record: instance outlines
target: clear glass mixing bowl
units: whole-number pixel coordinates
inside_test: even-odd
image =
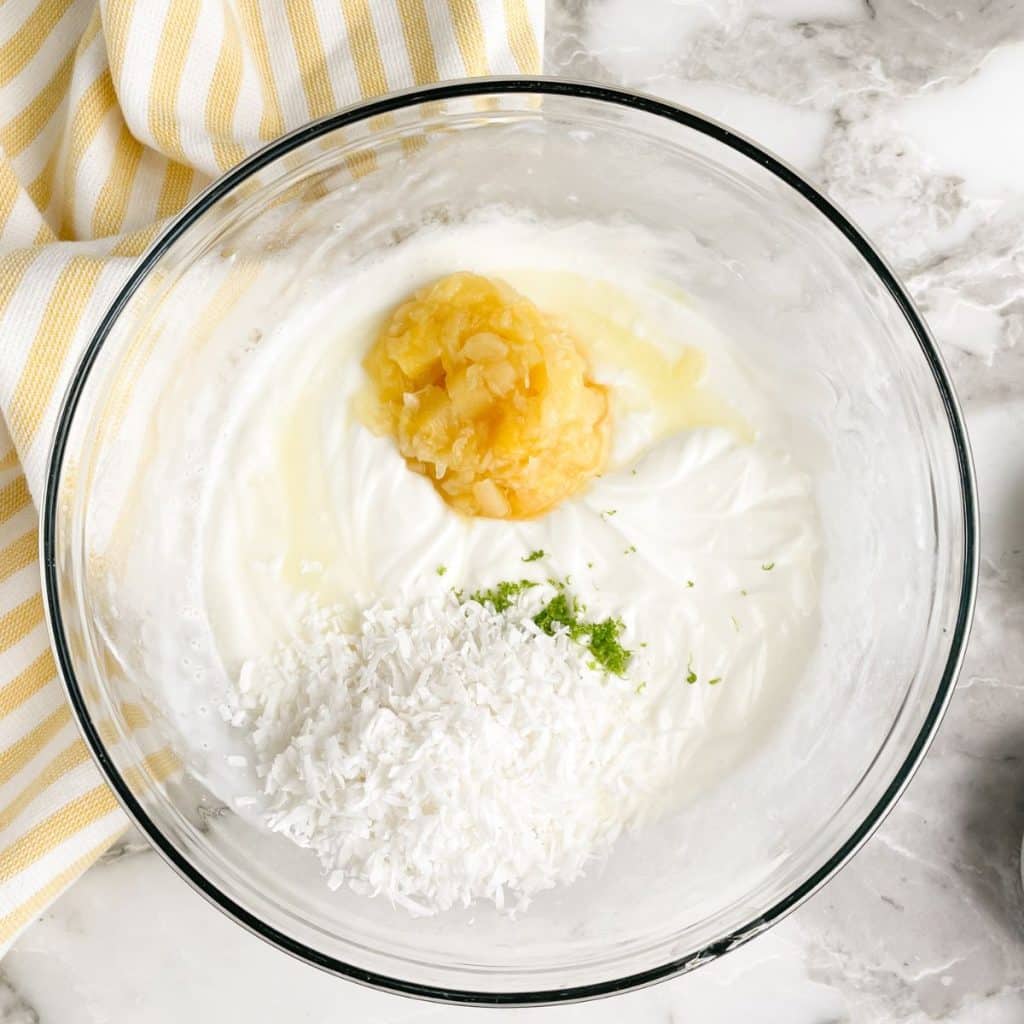
[[[71,703],[99,765],[127,811],[167,860],[214,904],[274,945],[339,975],[404,993],[455,1001],[530,1003],[585,998],[642,985],[706,963],[767,928],[822,884],[866,839],[909,780],[941,718],[963,654],[975,592],[977,519],[968,444],[946,371],[920,317],[885,263],[840,211],[791,170],[734,132],[683,109],[625,92],[559,80],[466,81],[388,97],[329,117],[276,141],[226,175],[175,220],[141,262],[95,334],[66,394],[52,451],[44,513],[45,586],[52,637]],[[484,906],[417,920],[384,902],[327,890],[314,857],[232,814],[191,769],[188,745],[160,706],[145,651],[161,643],[182,644],[180,671],[188,672],[187,631],[175,615],[133,621],[126,580],[175,580],[195,555],[188,530],[209,465],[211,437],[192,426],[195,412],[217,410],[269,318],[324,288],[324,271],[401,241],[425,226],[458,222],[497,205],[555,224],[582,220],[640,225],[679,253],[674,284],[711,309],[755,373],[760,365],[771,400],[789,412],[792,449],[813,474],[824,534],[820,640],[783,716],[746,759],[669,818],[621,842],[576,885],[544,893],[514,921]],[[174,463],[187,482],[152,506],[138,505],[141,484]],[[261,283],[261,267],[290,259],[298,270],[286,287]]]

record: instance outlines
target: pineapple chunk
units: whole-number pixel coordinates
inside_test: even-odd
[[[461,272],[439,280],[398,307],[363,362],[375,394],[376,408],[369,421],[393,437],[411,469],[428,477],[445,500],[464,515],[520,519],[539,515],[579,490],[602,469],[608,452],[610,425],[608,392],[589,378],[587,362],[577,342],[559,321],[549,316],[503,282]]]

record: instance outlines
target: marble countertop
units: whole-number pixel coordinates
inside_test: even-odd
[[[620,1020],[820,1024],[939,1021],[1002,1024],[1024,1022],[1024,905],[1019,868],[1024,819],[1024,442],[1024,182],[1024,5],[1012,0],[778,0],[566,0],[548,7],[547,68],[553,73],[628,85],[683,103],[735,126],[795,164],[860,223],[907,281],[941,344],[964,404],[977,460],[982,516],[981,580],[976,623],[960,684],[933,748],[904,797],[871,841],[836,879],[775,929],[696,973],[638,993],[585,1005],[506,1013],[505,1019],[541,1022]],[[327,977],[280,954],[231,923],[184,885],[137,836],[128,836],[30,929],[0,965],[0,1024],[215,1021],[482,1021],[494,1011],[445,1008],[380,994]]]

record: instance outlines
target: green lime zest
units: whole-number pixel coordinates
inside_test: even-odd
[[[550,600],[533,618],[534,623],[548,635],[552,635],[560,629],[565,628],[573,640],[578,641],[584,636],[586,631],[584,626],[579,619],[580,606],[575,599],[570,599],[563,590]]]
[[[436,569],[436,573],[439,577],[443,577],[447,571],[447,567],[444,565],[438,565]]]
[[[542,549],[536,549],[529,554],[523,557],[521,561],[528,563],[539,560],[545,556],[546,552]]]
[[[490,605],[496,612],[501,613],[508,610],[521,593],[537,585],[534,581],[524,579],[517,581],[504,581],[489,589],[477,591],[470,595],[470,599],[482,605]]]
[[[588,622],[581,618],[582,608],[577,600],[569,597],[562,589],[532,618],[536,626],[550,636],[563,629],[573,641],[586,646],[597,664],[606,672],[619,676],[625,675],[633,653],[622,645],[619,638],[624,626],[621,620],[609,617],[599,622]]]
[[[586,621],[583,617],[586,607],[566,591],[571,578],[567,577],[565,581],[551,581],[558,591],[533,617],[534,624],[543,632],[550,636],[564,630],[571,640],[586,647],[591,655],[595,666],[607,673],[623,676],[628,668],[633,652],[622,645],[619,638],[624,628],[622,620],[610,617],[598,622]],[[472,593],[469,599],[483,605],[490,605],[498,614],[507,611],[523,592],[536,586],[536,581],[523,579],[516,581],[503,581],[491,588]]]
[[[589,641],[587,645],[591,653],[607,672],[620,676],[624,675],[632,657],[632,651],[623,647],[619,640],[619,636],[624,627],[621,620],[609,618],[589,626]]]

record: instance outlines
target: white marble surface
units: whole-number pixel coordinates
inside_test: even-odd
[[[627,0],[567,0],[550,10],[547,49],[549,71],[640,87],[724,119],[780,153],[826,189],[871,235],[906,279],[940,340],[965,405],[976,453],[983,515],[982,575],[976,626],[961,683],[934,747],[904,798],[869,844],[836,880],[773,931],[697,973],[635,994],[589,1005],[507,1013],[505,1019],[538,1021],[617,1020],[819,1024],[940,1021],[997,1024],[1024,1022],[1024,901],[1018,872],[1024,823],[1024,344],[1024,5],[1012,0],[679,0],[675,4]],[[326,977],[276,952],[222,918],[135,839],[106,857],[26,933],[0,967],[0,1024],[207,1021],[425,1021],[490,1019],[494,1011],[448,1009],[386,996]]]

